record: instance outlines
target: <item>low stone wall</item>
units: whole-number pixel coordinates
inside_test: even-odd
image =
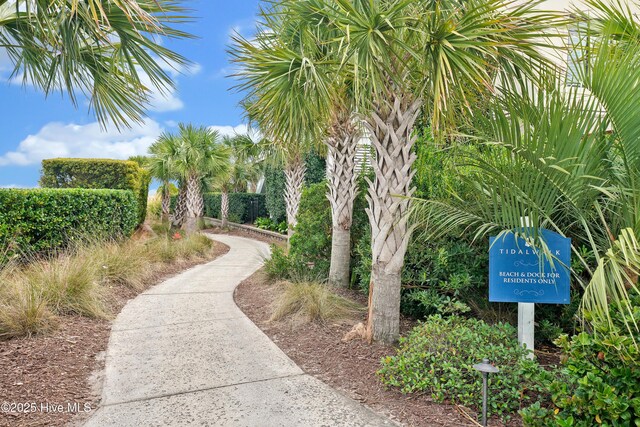
[[[255,227],[231,222],[227,222],[227,227],[231,229],[236,229],[246,231],[246,232],[266,237],[271,238],[285,242],[287,241],[287,236],[285,235],[267,230],[265,230]],[[205,223],[207,225],[211,225],[221,227],[222,221],[216,218],[204,217]]]

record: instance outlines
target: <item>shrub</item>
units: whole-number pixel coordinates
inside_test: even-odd
[[[471,367],[486,357],[500,369],[499,373],[491,375],[488,407],[491,415],[501,415],[505,418],[544,391],[551,374],[541,369],[535,361],[523,358],[527,351],[518,345],[516,338],[516,330],[508,324],[490,325],[480,320],[452,316],[447,318],[434,315],[414,328],[406,337],[401,338],[397,355],[384,358],[379,375],[384,384],[401,388],[402,393],[426,392],[439,402],[447,400],[478,409],[482,401],[482,375]]]
[[[328,277],[330,263],[332,223],[330,205],[326,195],[328,186],[323,182],[309,186],[303,190],[297,217],[297,224],[290,240],[289,258],[294,265],[305,266],[309,263],[313,263],[313,268],[320,277]]]
[[[256,218],[267,215],[265,203],[265,197],[263,194],[251,193],[229,193],[229,221],[234,222],[245,223],[254,221]],[[206,193],[204,196],[205,216],[213,218],[221,218],[221,194],[217,193]]]
[[[260,217],[255,220],[254,225],[258,228],[275,232],[282,234],[287,234],[288,228],[286,221],[283,221],[279,223],[274,222],[270,218],[266,217]]]
[[[278,321],[288,317],[296,324],[314,322],[325,323],[331,321],[337,321],[351,318],[363,308],[355,303],[334,293],[325,285],[314,283],[296,282],[298,283],[284,282],[280,284],[283,288],[281,293],[275,301],[273,313],[270,320]]]
[[[135,229],[137,222],[136,199],[130,191],[114,190],[62,189],[39,189],[27,190],[5,189],[0,191],[0,247],[6,248],[5,257],[35,253],[48,252],[66,247],[72,242],[87,236],[94,238],[116,238],[130,235]]]
[[[309,269],[309,265],[313,265],[313,277],[322,280],[327,278],[330,266],[332,223],[330,204],[326,196],[327,188],[326,182],[322,182],[304,188],[300,203],[295,231],[290,240],[289,263],[291,274],[298,275]],[[360,191],[354,203],[354,209],[351,233],[352,258],[351,267],[358,263],[354,258],[356,254],[354,248],[364,236],[368,227],[368,219],[365,211],[364,180],[360,180]]]
[[[468,312],[473,308],[477,313],[488,304],[486,281],[488,274],[488,257],[486,248],[459,238],[454,239],[450,236],[426,242],[417,234],[412,237],[407,249],[402,275],[402,290],[401,309],[402,313],[419,319],[434,314],[458,314]],[[370,236],[368,232],[360,241],[356,249],[359,256],[359,263],[354,267],[358,286],[364,293],[368,293],[371,268],[371,255]]]
[[[640,425],[640,356],[637,345],[640,340],[640,334],[636,332],[632,338],[620,317],[620,309],[612,304],[611,317],[614,325],[612,330],[608,325],[594,325],[594,333],[583,332],[570,338],[566,335],[561,336],[556,342],[563,350],[565,361],[560,372],[550,386],[552,396],[550,404],[538,402],[522,411],[523,419],[528,426],[591,426],[596,425],[619,426]],[[640,322],[640,298],[636,295],[632,299],[633,315],[636,322]]]
[[[327,171],[326,162],[325,158],[316,152],[312,151],[305,156],[305,164],[306,168],[305,175],[305,185],[309,186],[318,183],[325,182],[327,178]]]
[[[265,204],[268,215],[273,221],[278,222],[286,220],[286,206],[284,198],[285,188],[285,177],[283,169],[279,167],[270,166],[266,169],[265,176],[265,182],[264,186],[265,196]]]
[[[137,201],[136,211],[138,224],[143,223],[146,216],[146,208],[148,196],[148,189],[151,178],[150,174],[135,162],[109,159],[75,159],[60,158],[54,159],[42,160],[42,175],[40,181],[40,185],[45,188],[72,188],[129,190],[133,192]]]
[[[271,246],[271,256],[265,260],[265,271],[269,279],[290,279],[291,265],[287,256],[283,248],[273,244]]]

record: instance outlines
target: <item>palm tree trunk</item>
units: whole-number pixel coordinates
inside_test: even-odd
[[[331,259],[329,277],[329,284],[345,288],[349,286],[350,278],[350,260],[351,254],[350,229],[352,224],[353,208],[354,201],[357,194],[357,187],[355,167],[355,156],[360,135],[349,116],[347,123],[342,123],[341,129],[336,136],[327,140],[328,150],[328,198],[330,202],[332,211],[332,236]]]
[[[182,226],[185,219],[186,209],[186,197],[187,189],[186,182],[182,181],[180,183],[179,193],[174,213],[173,220],[173,224],[176,226]]]
[[[372,270],[369,297],[369,311],[367,333],[369,339],[389,343],[395,342],[399,336],[399,320],[401,281],[401,275],[405,254],[410,238],[412,230],[407,223],[407,214],[414,189],[410,186],[414,173],[411,169],[417,155],[411,151],[417,137],[412,135],[413,127],[420,110],[421,102],[410,95],[395,94],[392,101],[377,106],[366,124],[376,153],[376,159],[373,163],[374,180],[369,182],[368,201],[370,206],[367,210],[372,232]]]
[[[229,195],[227,190],[226,189],[222,191],[221,198],[221,218],[222,222],[221,226],[222,228],[226,228],[228,224],[229,208]]]
[[[161,213],[161,219],[163,223],[168,221],[170,212],[170,208],[171,198],[169,182],[165,181],[162,186],[161,205],[162,212]]]
[[[285,199],[287,216],[287,220],[289,228],[288,234],[289,239],[293,233],[293,229],[297,223],[297,214],[299,207],[304,181],[306,170],[305,164],[301,157],[296,157],[296,158],[288,162],[284,170],[286,182],[285,185]]]
[[[198,220],[202,215],[204,204],[201,189],[201,184],[199,176],[196,174],[190,174],[188,177],[187,182],[185,218],[182,228],[188,233],[192,233],[198,231]]]

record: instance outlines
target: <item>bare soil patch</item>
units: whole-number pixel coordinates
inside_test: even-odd
[[[364,321],[364,318],[346,322],[323,325],[316,324],[296,325],[285,322],[270,322],[271,306],[277,294],[277,287],[269,283],[263,272],[259,271],[239,285],[235,293],[236,303],[251,320],[259,327],[293,360],[307,373],[318,378],[327,384],[376,411],[408,426],[472,426],[477,425],[464,416],[456,406],[436,403],[427,395],[405,395],[394,389],[388,389],[379,382],[375,373],[380,367],[380,360],[385,356],[394,354],[395,347],[375,343],[371,345],[357,339],[346,342],[341,340],[357,322]],[[360,293],[346,290],[339,293],[366,306],[366,298]],[[401,328],[403,333],[409,330],[416,322],[403,318]]]
[[[57,330],[50,335],[16,339],[0,342],[0,420],[0,426],[49,426],[78,425],[98,407],[101,391],[100,377],[104,366],[104,353],[107,348],[111,327],[111,321],[77,316],[66,316],[61,318]],[[204,261],[192,261],[169,265],[154,275],[147,283],[148,288]],[[118,313],[129,299],[134,298],[138,293],[129,288],[117,286],[112,289],[110,305],[113,313]],[[216,241],[210,257],[204,262],[208,262],[230,251],[229,247]]]

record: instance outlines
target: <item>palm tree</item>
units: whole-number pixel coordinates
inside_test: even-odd
[[[273,151],[283,161],[286,180],[285,198],[290,236],[295,226],[298,208],[304,182],[305,169],[304,154],[323,137],[324,124],[320,113],[328,114],[331,100],[329,78],[321,75],[326,69],[313,61],[315,53],[323,48],[309,32],[300,30],[310,21],[296,21],[286,15],[286,7],[291,3],[285,1],[261,12],[264,22],[258,27],[256,36],[251,41],[238,34],[234,35],[230,54],[240,68],[236,75],[240,80],[237,89],[245,92],[244,106],[248,117],[272,144]]]
[[[221,211],[222,227],[225,228],[228,222],[229,208],[229,192],[246,192],[249,183],[257,181],[259,173],[258,164],[255,158],[255,143],[246,135],[237,135],[233,137],[224,137],[223,144],[228,148],[231,153],[230,162],[225,174],[220,174],[214,186],[220,189],[221,193]]]
[[[575,274],[574,279],[584,287],[582,315],[600,325],[611,325],[610,309],[615,306],[627,325],[627,331],[609,330],[611,334],[626,334],[634,341],[640,329],[633,319],[629,294],[640,292],[638,281],[640,270],[640,103],[640,47],[638,26],[632,14],[622,7],[616,8],[596,0],[589,0],[590,14],[585,36],[590,36],[594,42],[593,50],[586,54],[577,76],[583,88],[564,89],[557,76],[555,91],[531,91],[524,86],[515,91],[506,90],[493,107],[481,134],[482,138],[492,148],[471,153],[464,163],[473,165],[475,172],[466,178],[479,189],[472,201],[453,197],[449,203],[424,201],[417,206],[418,217],[430,224],[430,232],[436,233],[470,230],[475,232],[476,238],[514,230],[542,252],[547,259],[553,260],[543,239],[534,231],[539,227],[549,228],[572,239],[572,252],[580,264],[573,271],[584,271],[583,275]],[[528,216],[534,228],[518,231],[522,216]]]
[[[266,128],[284,136],[281,140],[286,147],[284,151],[287,186],[286,201],[290,231],[296,225],[295,216],[300,198],[303,176],[301,152],[293,147],[302,140],[322,141],[328,149],[328,197],[331,202],[333,222],[330,283],[344,287],[349,285],[350,237],[354,199],[357,193],[355,166],[355,154],[360,134],[360,128],[353,114],[353,92],[347,89],[342,74],[336,73],[339,63],[333,56],[338,46],[333,39],[337,34],[328,30],[331,23],[327,16],[320,13],[308,13],[314,6],[313,1],[282,1],[271,10],[262,12],[264,23],[255,40],[248,40],[239,35],[234,36],[235,45],[231,53],[243,69],[239,74],[243,81],[239,88],[246,90],[253,117],[268,117]]]
[[[158,179],[161,183],[160,189],[161,193],[162,221],[165,222],[169,220],[171,199],[170,188],[170,181],[176,178],[176,173],[174,165],[179,146],[179,142],[177,137],[167,132],[163,132],[159,137],[149,148],[149,156],[147,162],[147,166],[153,178]]]
[[[555,15],[535,11],[536,3],[520,4],[506,0],[436,1],[382,0],[310,1],[309,15],[321,13],[328,17],[339,35],[333,38],[340,48],[333,55],[353,83],[358,112],[363,115],[376,155],[373,165],[374,179],[370,182],[368,194],[368,212],[372,233],[372,266],[368,328],[368,338],[386,342],[396,341],[399,334],[400,277],[405,254],[412,232],[407,216],[413,191],[412,185],[416,120],[421,113],[425,114],[432,128],[442,134],[442,125],[455,103],[469,104],[466,94],[470,88],[491,89],[498,74],[501,81],[510,81],[513,75],[534,77],[547,62],[535,47],[541,45],[545,29],[554,24]]]
[[[182,226],[187,232],[195,232],[198,226],[197,220],[203,216],[204,204],[202,192],[203,180],[210,179],[216,175],[226,173],[230,153],[228,149],[221,144],[219,133],[203,126],[195,126],[191,124],[179,124],[178,145],[173,165],[179,177],[180,187],[180,198],[184,204],[184,214]]]
[[[152,86],[162,91],[172,88],[173,82],[166,70],[171,67],[181,67],[189,63],[183,56],[162,46],[160,37],[182,38],[191,36],[171,26],[188,21],[184,8],[171,0],[53,0],[45,2],[35,2],[30,0],[0,1],[0,47],[6,50],[15,67],[12,76],[22,76],[24,82],[30,82],[48,94],[57,90],[66,92],[75,106],[79,92],[86,96],[99,121],[104,125],[109,122],[119,126],[142,121],[152,87],[143,82],[143,75],[148,76]]]

